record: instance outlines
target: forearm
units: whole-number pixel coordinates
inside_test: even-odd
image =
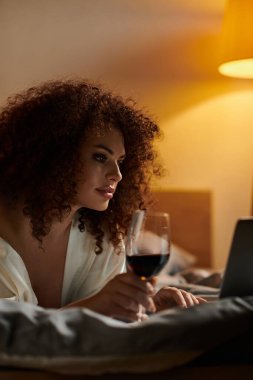
[[[78,300],[68,304],[63,307],[64,309],[72,307],[80,307],[87,308],[94,311],[117,319],[133,321],[139,320],[139,316],[140,304],[146,310],[152,312],[156,310],[152,298],[154,291],[153,287],[148,281],[143,281],[131,273],[123,273],[116,276],[105,285],[99,292],[92,296],[87,298]]]
[[[61,307],[61,309],[73,308],[75,307],[86,308],[101,314],[105,315],[110,316],[111,312],[110,308],[108,304],[105,299],[101,300],[100,299],[99,294],[98,294],[93,295],[93,296],[75,301],[72,302]]]

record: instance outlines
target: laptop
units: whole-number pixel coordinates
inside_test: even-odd
[[[253,295],[253,218],[242,218],[237,221],[235,228],[229,255],[219,295],[219,298],[238,296],[244,296]]]
[[[237,222],[235,227],[229,254],[220,289],[215,288],[202,285],[188,284],[184,284],[176,285],[178,288],[183,289],[197,296],[203,297],[205,299],[210,302],[218,300],[223,298],[237,296],[246,296],[253,295],[253,217],[249,217],[247,218],[240,218]],[[169,285],[166,283],[162,283],[162,285]],[[170,286],[174,286],[171,283]]]

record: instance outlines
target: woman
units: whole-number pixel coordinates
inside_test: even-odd
[[[55,308],[81,306],[115,318],[133,321],[146,318],[145,311],[153,312],[169,305],[190,306],[203,301],[188,293],[172,288],[164,289],[155,294],[153,283],[141,280],[133,274],[125,272],[125,258],[123,242],[132,213],[136,209],[145,207],[149,194],[149,182],[152,176],[160,176],[160,169],[156,162],[156,154],[153,148],[153,140],[159,136],[159,127],[131,103],[104,90],[99,86],[82,81],[50,81],[10,98],[0,117],[0,292],[0,297],[35,303],[43,307]]]

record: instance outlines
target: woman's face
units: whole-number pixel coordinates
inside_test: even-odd
[[[77,191],[77,207],[84,207],[100,211],[107,209],[110,199],[112,199],[117,186],[122,177],[120,170],[120,166],[125,156],[125,151],[123,137],[121,133],[116,129],[113,128],[107,131],[103,136],[98,136],[94,135],[87,138],[82,147],[81,159],[83,163],[83,181],[80,182]]]

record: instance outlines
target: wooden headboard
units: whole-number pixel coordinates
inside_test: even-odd
[[[211,192],[204,190],[192,190],[188,191],[184,190],[168,190],[164,191],[153,191],[155,202],[152,208],[155,210],[167,212],[170,216],[172,241],[176,244],[195,255],[197,259],[196,266],[207,267],[212,267],[211,230]]]

